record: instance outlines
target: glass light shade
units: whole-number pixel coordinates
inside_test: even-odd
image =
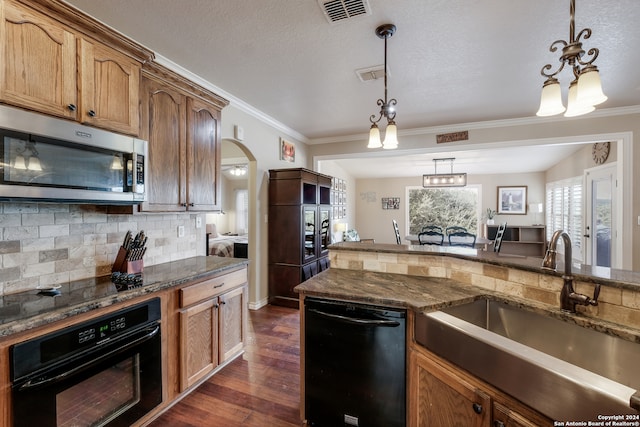
[[[541,117],[546,116],[551,116],[559,114],[565,111],[565,108],[562,101],[561,88],[557,79],[550,79],[545,82],[542,89],[540,106],[536,115]]]
[[[234,166],[234,168],[229,171],[230,173],[231,174],[235,176],[241,176],[245,175],[247,171],[245,170],[247,169],[242,166]]]
[[[423,187],[427,188],[432,187],[463,187],[467,185],[467,173],[453,174],[439,174],[427,174],[423,175]]]
[[[590,104],[583,104],[578,101],[577,97],[578,85],[575,79],[570,85],[569,89],[567,109],[564,115],[566,117],[572,117],[579,116],[591,112],[596,108]]]
[[[390,121],[386,128],[385,134],[385,138],[383,142],[383,149],[395,149],[398,147],[397,132],[397,128],[394,121]]]
[[[34,171],[42,171],[41,163],[40,162],[39,158],[35,157],[30,157],[29,160],[29,164],[28,169]]]
[[[599,105],[608,99],[606,95],[603,94],[599,72],[595,66],[591,66],[584,69],[581,73],[578,79],[577,90],[577,99],[580,104],[589,105]]]
[[[367,148],[379,148],[382,146],[380,136],[380,132],[378,127],[377,124],[373,123],[370,129],[369,142]]]
[[[111,170],[123,170],[123,166],[121,158],[117,155],[114,155],[111,165]]]
[[[25,170],[27,169],[25,161],[25,158],[21,155],[17,155],[14,164],[14,169]]]

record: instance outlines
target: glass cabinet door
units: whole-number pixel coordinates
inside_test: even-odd
[[[317,223],[316,219],[317,209],[316,206],[304,207],[303,214],[304,222],[304,257],[305,261],[312,259],[316,256],[316,243],[318,232],[316,225]]]
[[[331,243],[331,226],[330,215],[331,209],[329,205],[325,207],[320,207],[319,215],[320,223],[320,234],[319,238],[320,246],[320,253],[322,254],[327,251],[328,251],[328,247]]]

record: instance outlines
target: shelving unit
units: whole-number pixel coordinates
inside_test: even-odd
[[[530,226],[512,226],[508,224],[502,241],[501,253],[508,254],[521,255],[535,257],[544,257],[546,249],[546,237],[545,226],[540,225]],[[485,225],[485,235],[491,240],[495,239],[497,229],[499,225]]]
[[[332,177],[301,168],[269,170],[269,300],[271,304],[298,308],[298,295],[292,290],[295,286],[329,267],[328,247],[330,240],[332,205],[331,200]]]

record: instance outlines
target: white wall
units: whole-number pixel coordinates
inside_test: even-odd
[[[251,261],[249,267],[249,300],[250,308],[258,308],[266,304],[268,299],[268,169],[294,168],[299,167],[311,168],[307,155],[307,146],[299,140],[287,133],[285,129],[280,129],[277,124],[262,120],[243,109],[236,107],[233,102],[222,111],[222,139],[234,139],[234,125],[241,126],[244,130],[244,140],[237,142],[246,149],[256,161],[250,161],[247,182],[249,193],[249,257]],[[280,159],[280,138],[284,138],[296,145],[296,154],[294,163],[287,162]]]

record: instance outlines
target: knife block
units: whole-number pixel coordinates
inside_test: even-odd
[[[112,272],[118,272],[130,274],[139,274],[143,272],[143,259],[132,261],[128,261],[127,258],[128,250],[121,246],[116,257],[116,259],[112,267]]]

